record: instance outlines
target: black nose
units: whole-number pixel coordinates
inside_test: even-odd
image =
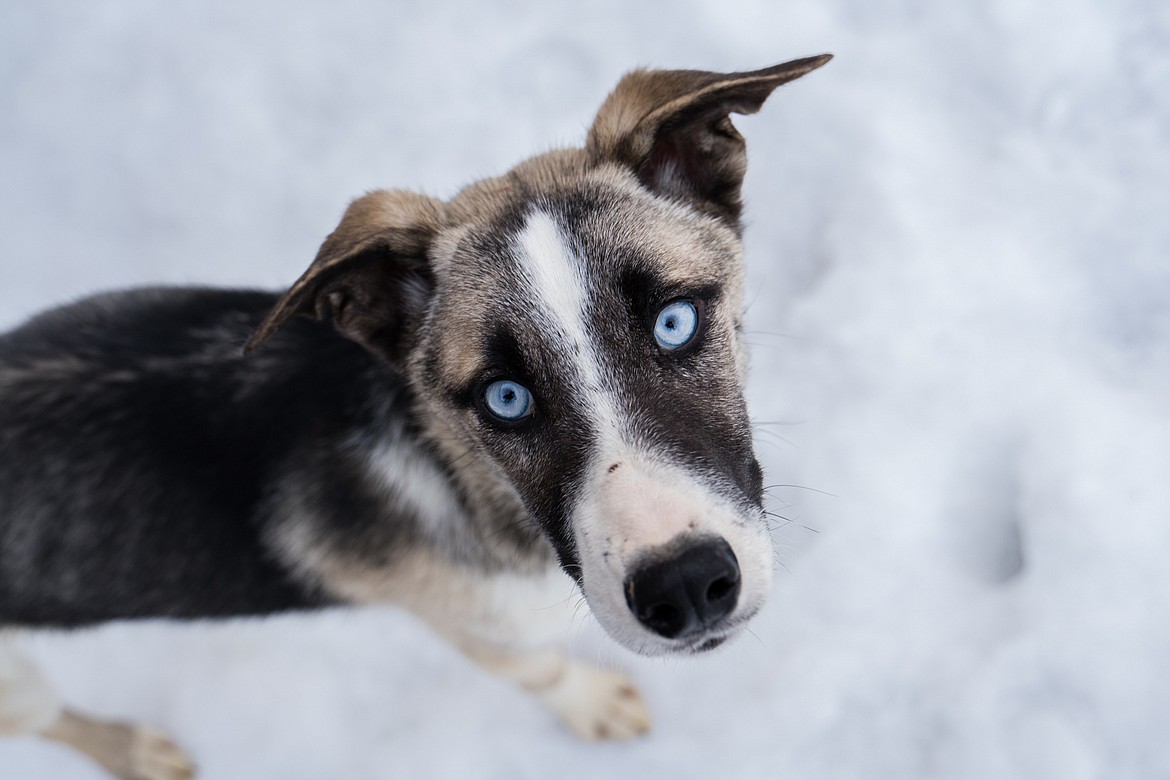
[[[645,564],[635,569],[625,581],[625,590],[628,606],[640,622],[655,633],[667,638],[685,637],[711,627],[735,610],[740,588],[740,572],[735,554],[723,539],[701,541],[665,558],[655,556]]]

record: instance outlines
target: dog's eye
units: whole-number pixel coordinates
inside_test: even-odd
[[[485,387],[483,400],[486,407],[495,416],[506,421],[513,421],[521,419],[532,413],[533,401],[531,392],[520,384],[510,380],[498,380]]]
[[[684,346],[693,339],[698,329],[699,318],[697,309],[694,303],[684,300],[678,300],[667,305],[659,312],[654,328],[654,336],[657,342],[665,350],[676,350]]]

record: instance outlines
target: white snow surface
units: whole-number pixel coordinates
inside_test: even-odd
[[[630,672],[656,715],[653,734],[632,744],[580,744],[525,695],[479,672],[405,614],[367,610],[215,624],[139,624],[25,638],[23,644],[72,705],[165,728],[197,758],[204,780],[359,778],[987,778],[1148,780],[1170,777],[1170,60],[1170,5],[1143,0],[1040,2],[1028,0],[735,0],[662,3],[442,2],[5,2],[0,8],[0,327],[9,328],[43,307],[100,289],[161,282],[282,287],[300,274],[350,198],[376,186],[414,187],[440,197],[548,147],[579,143],[595,109],[622,72],[636,64],[738,71],[828,51],[838,56],[828,67],[779,90],[759,115],[737,121],[749,144],[747,249],[754,362],[749,392],[768,483],[777,520],[778,580],[771,604],[741,641],[702,659],[646,660],[621,652],[587,619],[565,629],[587,658]],[[103,774],[65,749],[31,738],[0,741],[0,779],[95,780]]]

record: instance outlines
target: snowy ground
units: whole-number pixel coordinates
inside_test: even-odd
[[[740,120],[753,159],[747,185],[755,372],[750,390],[768,481],[824,490],[774,489],[773,509],[797,520],[777,533],[783,563],[774,600],[744,641],[700,661],[631,659],[589,625],[576,629],[586,653],[632,672],[657,714],[654,735],[633,745],[579,745],[524,696],[482,675],[401,614],[349,613],[212,626],[120,625],[85,634],[33,638],[27,646],[73,704],[164,726],[200,760],[205,780],[556,777],[1140,779],[1170,777],[1170,111],[1170,5],[1141,1],[1044,3],[1019,0],[600,3],[439,3],[41,2],[0,3],[0,328],[46,305],[98,289],[159,281],[282,286],[299,274],[349,198],[373,186],[412,186],[440,196],[548,146],[579,141],[595,107],[623,70],[636,64],[740,70],[831,50],[832,65],[778,92],[760,115]],[[79,757],[33,739],[0,741],[0,779],[76,780],[102,777]]]

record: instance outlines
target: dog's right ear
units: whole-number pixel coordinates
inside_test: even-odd
[[[754,114],[775,89],[820,67],[829,61],[832,55],[819,55],[752,72],[720,73],[689,70],[637,70],[626,75],[601,106],[587,137],[586,150],[594,162],[612,162],[632,170],[645,187],[658,194],[681,201],[721,219],[738,231],[741,211],[740,189],[746,166],[745,142],[730,121],[729,114]]]
[[[306,315],[318,320],[330,320],[340,333],[400,367],[434,286],[426,254],[443,221],[443,204],[435,199],[405,191],[373,191],[351,203],[337,228],[327,237],[310,267],[283,296],[244,346],[247,353],[264,343],[294,315]]]

